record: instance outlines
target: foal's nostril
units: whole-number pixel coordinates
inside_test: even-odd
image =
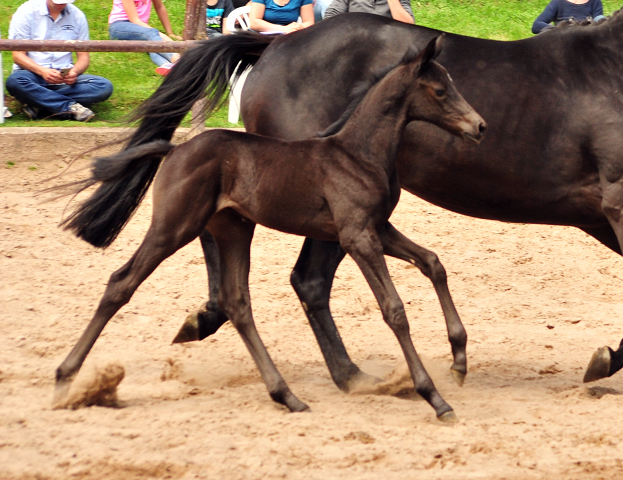
[[[484,135],[485,132],[487,127],[486,124],[487,123],[482,122],[481,124],[480,122],[478,129],[479,127],[479,133],[481,136]]]

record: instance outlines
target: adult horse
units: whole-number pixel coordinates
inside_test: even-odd
[[[488,138],[477,147],[458,141],[437,127],[418,124],[409,125],[402,140],[397,165],[402,188],[434,204],[469,216],[511,222],[576,226],[621,255],[623,234],[623,136],[623,51],[623,15],[618,12],[598,25],[565,25],[526,40],[501,42],[448,34],[439,61],[447,67],[467,101],[483,116],[489,125]],[[141,123],[129,142],[129,147],[160,138],[168,139],[196,100],[208,89],[209,108],[213,108],[225,94],[230,76],[240,61],[242,68],[254,64],[243,89],[241,111],[247,131],[291,140],[309,137],[338,119],[355,96],[360,81],[368,79],[377,68],[397,64],[407,47],[423,48],[439,31],[397,22],[378,16],[355,13],[333,17],[305,30],[277,38],[258,35],[234,35],[207,42],[185,54],[159,88],[136,113]],[[291,277],[336,385],[345,391],[362,373],[347,355],[329,311],[329,297],[333,275],[344,255],[339,244],[307,239]],[[177,340],[197,340],[215,332],[228,318],[215,306],[216,283],[210,279],[210,302],[182,328]],[[623,367],[623,343],[616,352],[606,346],[596,353],[584,377],[587,381],[611,375]],[[214,242],[207,234],[201,238],[210,271],[219,271]],[[449,335],[456,361],[464,354],[465,337],[449,323]]]

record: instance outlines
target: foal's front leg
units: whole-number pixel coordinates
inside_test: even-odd
[[[297,398],[290,390],[285,381],[278,371],[267,351],[257,331],[252,314],[248,281],[250,262],[250,250],[255,224],[242,218],[235,213],[225,211],[218,214],[213,218],[208,226],[218,245],[220,264],[220,287],[218,297],[219,305],[230,319],[242,338],[258,368],[271,397],[275,401],[284,405],[292,412],[298,412],[308,410],[308,406]]]
[[[452,408],[446,403],[437,390],[419,358],[411,340],[409,324],[406,315],[403,304],[390,277],[383,254],[383,246],[377,232],[369,227],[363,230],[348,228],[340,232],[340,241],[343,247],[352,257],[360,268],[375,296],[382,312],[385,321],[390,327],[396,336],[402,349],[412,376],[416,390],[435,410],[437,417],[443,421],[451,422],[457,420]]]
[[[385,254],[411,263],[419,268],[423,274],[431,280],[438,296],[446,322],[449,340],[451,345],[454,361],[451,367],[451,372],[456,382],[462,387],[467,371],[467,361],[466,354],[467,334],[456,309],[448,287],[446,271],[436,254],[414,243],[398,231],[388,222],[387,227],[381,234],[381,240]]]

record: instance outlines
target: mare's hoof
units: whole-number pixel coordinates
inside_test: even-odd
[[[294,413],[299,412],[311,412],[311,410],[309,406],[302,402],[297,399],[296,400],[293,405],[288,405],[289,410]]]
[[[184,323],[178,332],[172,343],[183,343],[200,340],[199,335],[199,320],[198,318],[199,312],[196,312],[186,317]]]
[[[347,381],[342,384],[337,384],[338,388],[346,393],[357,393],[362,391],[364,392],[375,387],[377,385],[383,383],[383,380],[375,376],[366,373],[360,370],[358,370],[355,374],[349,377]]]
[[[450,370],[452,377],[457,384],[461,387],[464,385],[465,377],[466,379],[466,374],[457,370],[453,368],[450,369]]]
[[[458,418],[456,414],[455,414],[453,410],[451,410],[444,413],[437,417],[441,422],[449,424],[457,423],[458,422]]]
[[[611,351],[609,347],[601,347],[593,355],[587,368],[583,380],[584,383],[595,381],[609,376],[611,363]]]

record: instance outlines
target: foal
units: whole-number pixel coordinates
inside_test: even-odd
[[[232,321],[255,361],[272,398],[293,411],[303,411],[309,407],[294,396],[277,370],[259,336],[252,317],[248,281],[251,243],[256,223],[288,233],[339,242],[360,267],[380,306],[384,319],[395,333],[405,356],[418,393],[432,405],[438,418],[449,421],[455,418],[453,410],[441,397],[417,356],[409,334],[409,326],[402,303],[390,278],[383,254],[393,256],[423,267],[423,257],[432,253],[410,242],[387,221],[399,199],[400,189],[395,168],[396,151],[407,122],[415,120],[430,122],[456,135],[479,141],[485,129],[484,121],[458,93],[445,69],[433,60],[439,52],[442,37],[437,37],[420,54],[408,53],[402,63],[379,81],[351,111],[318,138],[291,142],[239,132],[220,130],[208,131],[176,147],[165,141],[159,141],[126,150],[115,156],[109,181],[114,182],[130,175],[133,168],[168,154],[154,183],[152,222],[143,242],[128,263],[112,275],[96,313],[77,344],[57,370],[55,400],[62,404],[71,382],[106,323],[127,302],[138,287],[161,262],[208,229],[217,241],[220,265],[219,305]],[[95,221],[101,212],[95,208],[88,219],[90,198],[65,224],[78,232],[82,222]],[[95,166],[100,180],[107,159],[98,159]]]

